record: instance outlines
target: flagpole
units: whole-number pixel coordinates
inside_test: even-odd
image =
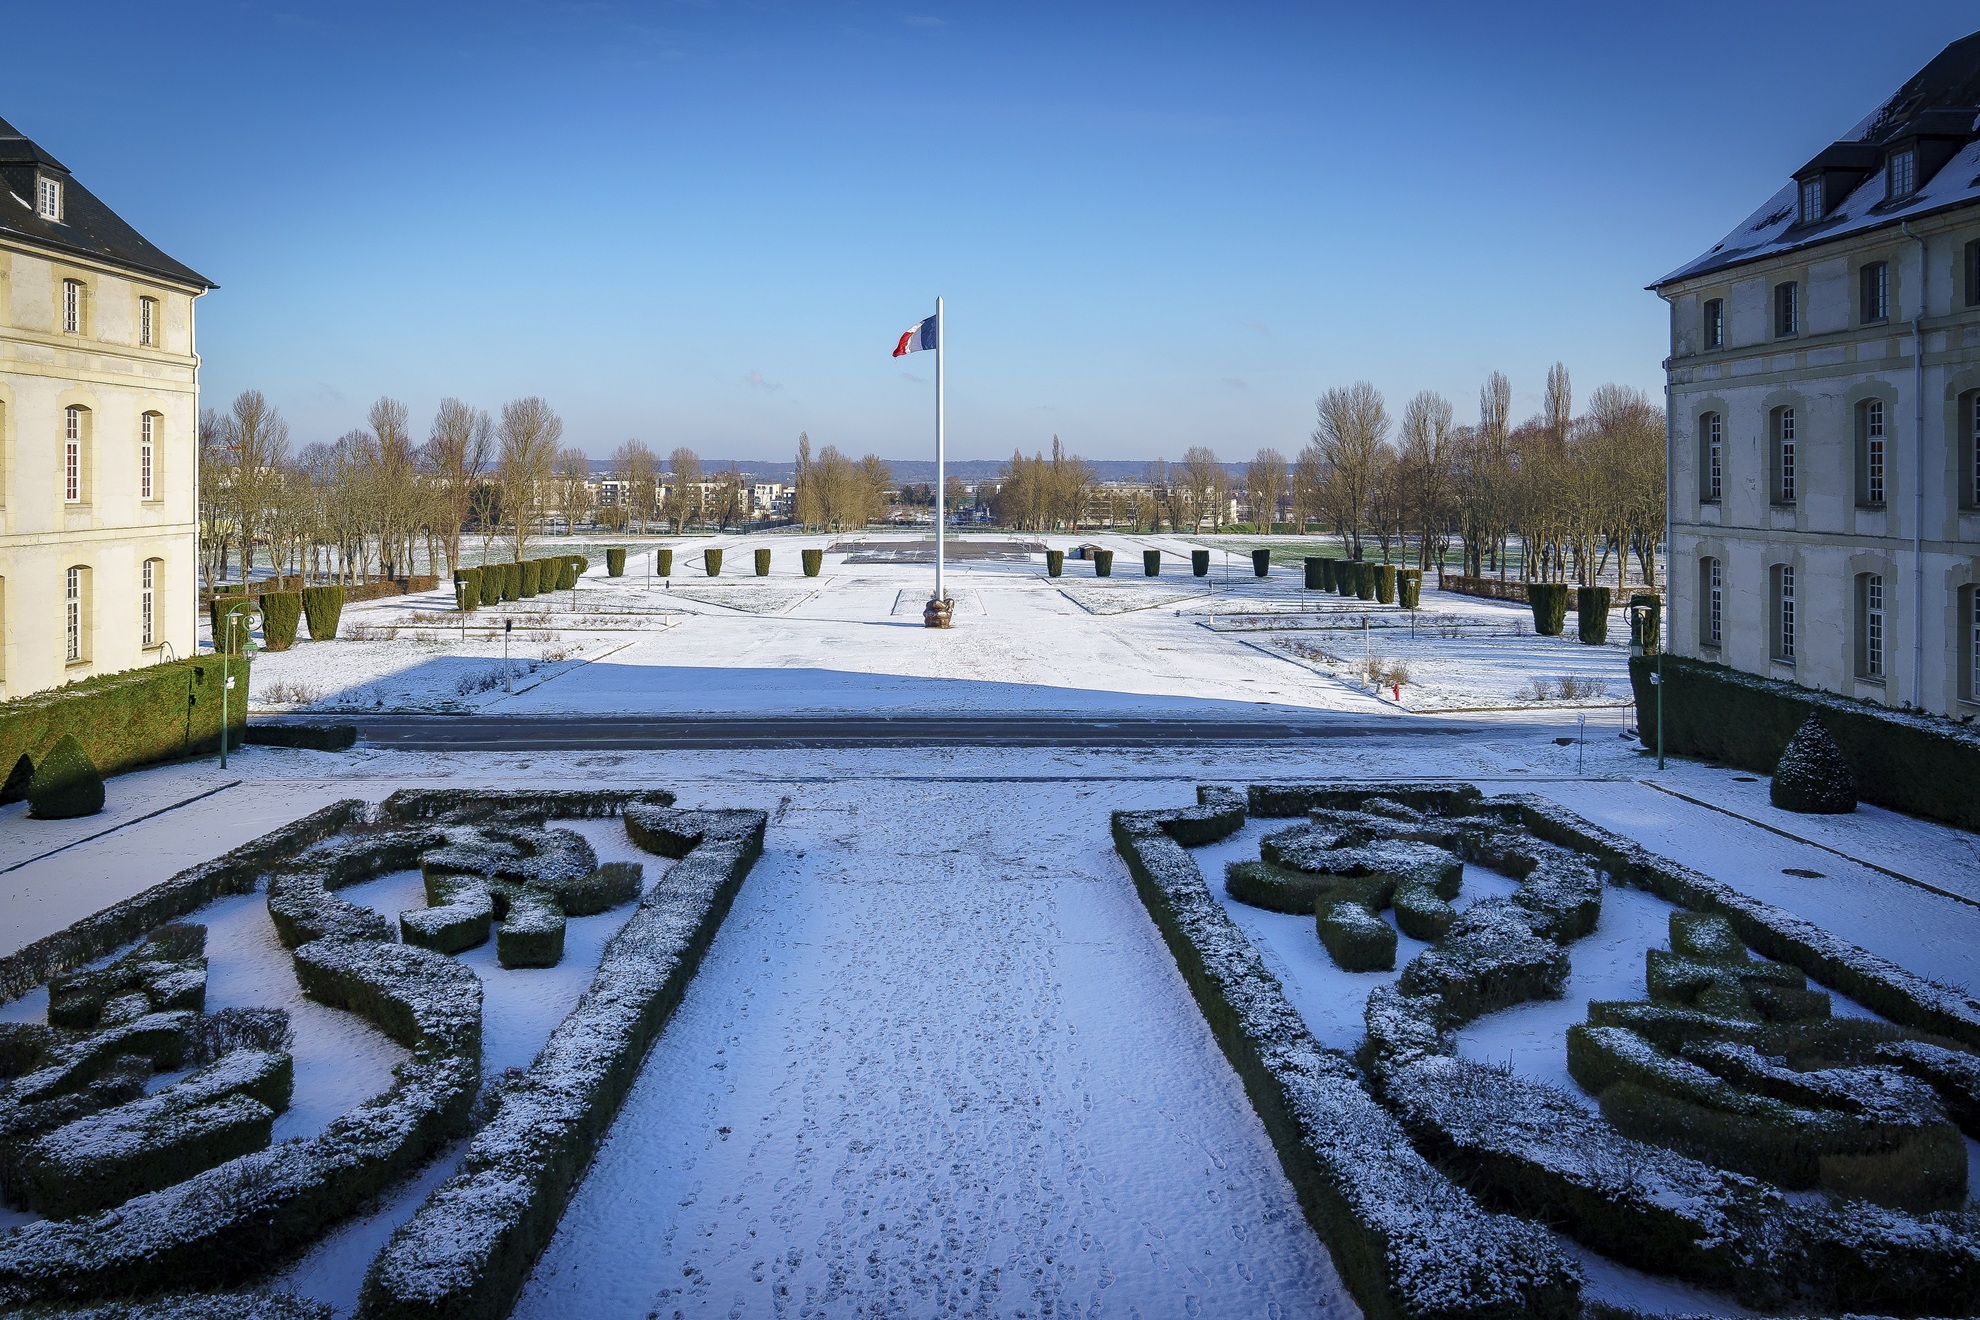
[[[944,585],[945,485],[944,384],[944,360],[946,348],[946,331],[943,299],[939,295],[936,302],[936,461],[937,465],[935,499],[936,566],[935,599],[946,600]]]

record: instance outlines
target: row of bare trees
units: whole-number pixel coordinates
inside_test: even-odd
[[[862,527],[887,515],[891,502],[892,475],[887,464],[871,452],[856,462],[830,444],[813,457],[808,432],[800,434],[794,471],[793,519],[807,530],[842,530]]]

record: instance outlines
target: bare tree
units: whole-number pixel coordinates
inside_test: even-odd
[[[1274,448],[1261,448],[1246,470],[1246,493],[1253,521],[1265,534],[1271,535],[1287,487],[1288,469],[1284,456]]]
[[[592,507],[590,461],[581,449],[574,446],[562,449],[557,456],[555,467],[555,488],[559,511],[565,522],[567,534],[574,532],[578,519],[588,513]]]
[[[663,512],[666,517],[673,522],[677,533],[684,531],[689,521],[702,517],[702,488],[703,475],[700,460],[693,450],[685,447],[677,447],[670,456],[667,464],[673,479]]]
[[[1362,558],[1361,529],[1369,507],[1370,496],[1388,450],[1389,419],[1384,400],[1372,384],[1362,380],[1349,387],[1329,389],[1317,402],[1318,425],[1312,437],[1325,467],[1322,498],[1355,560]]]
[[[232,507],[231,521],[238,536],[242,554],[241,578],[244,589],[250,574],[256,534],[263,529],[265,514],[288,455],[288,425],[258,390],[243,390],[235,399],[228,415],[220,419],[217,437],[228,458],[228,502]]]
[[[622,444],[613,454],[612,467],[614,477],[620,484],[622,502],[628,517],[637,520],[640,532],[645,533],[647,521],[656,511],[656,494],[657,460],[650,448],[636,438]]]
[[[562,420],[540,396],[530,396],[504,404],[499,427],[500,455],[499,467],[503,507],[511,525],[515,560],[522,560],[529,535],[540,517],[543,501],[563,430]]]
[[[435,489],[442,543],[450,573],[461,569],[459,550],[462,530],[475,514],[474,497],[491,461],[493,427],[488,413],[449,396],[440,401],[424,451],[424,467]]]
[[[1405,521],[1416,530],[1419,568],[1428,569],[1433,561],[1441,565],[1448,531],[1456,515],[1453,484],[1453,405],[1441,395],[1426,390],[1413,397],[1405,407],[1400,430],[1401,442],[1397,476],[1402,485],[1401,499]]]
[[[1573,399],[1569,373],[1564,363],[1557,362],[1548,371],[1543,404],[1543,422],[1557,449],[1566,448],[1573,421]]]
[[[1217,521],[1221,522],[1220,491],[1225,484],[1225,474],[1213,450],[1206,446],[1193,446],[1186,451],[1182,460],[1183,483],[1187,486],[1188,513],[1194,530],[1199,530],[1205,517],[1217,516]]]

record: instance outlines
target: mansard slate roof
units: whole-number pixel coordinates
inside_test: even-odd
[[[19,237],[44,247],[70,252],[202,290],[217,287],[211,281],[160,251],[73,177],[62,163],[0,118],[0,183],[4,183],[4,193],[0,193],[0,235]],[[63,187],[63,221],[43,220],[34,204],[36,173],[60,177]]]
[[[1744,263],[1876,229],[1896,226],[1909,219],[1980,201],[1980,32],[1950,44],[1881,106],[1795,173],[1771,198],[1711,250],[1650,286],[1654,289]],[[1893,203],[1888,198],[1887,150],[1919,139],[1933,141],[1952,154],[1906,199]],[[1860,179],[1845,197],[1827,197],[1830,209],[1824,219],[1807,225],[1797,223],[1799,178],[1832,172]],[[1921,153],[1921,174],[1928,159]]]

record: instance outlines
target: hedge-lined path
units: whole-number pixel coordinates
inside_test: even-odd
[[[951,784],[867,781],[808,787],[785,799],[759,863],[537,1269],[515,1315],[780,1314],[1313,1316],[1353,1314],[1324,1248],[1306,1225],[1265,1134],[1135,896],[1106,833],[1111,808],[1173,798],[1166,786],[1005,785],[962,792]]]

